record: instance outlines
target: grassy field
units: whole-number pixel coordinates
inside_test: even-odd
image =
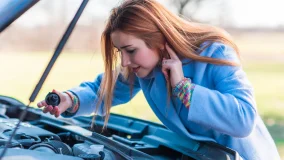
[[[268,38],[264,41],[253,36],[244,37],[240,36],[237,40],[241,49],[243,56],[244,69],[255,90],[255,94],[259,112],[264,119],[272,135],[276,142],[282,157],[284,157],[284,82],[284,49],[281,43],[273,44],[269,44],[265,48],[266,41],[272,40]],[[5,54],[0,53],[0,95],[6,95],[14,97],[27,104],[30,95],[49,61],[53,53],[42,52],[32,53],[19,53],[5,52]],[[32,106],[36,106],[36,102],[42,100],[48,92],[54,89],[62,91],[78,85],[81,81],[93,80],[97,74],[103,71],[103,63],[100,55],[93,53],[71,53],[63,52],[55,64],[40,92]],[[151,110],[141,92],[131,101],[124,105],[113,107],[112,112],[126,115],[160,123],[160,122]],[[275,34],[276,38],[280,35]]]
[[[0,84],[0,94],[12,96],[26,103],[27,103],[31,93],[48,63],[52,53],[9,53],[7,54],[0,54],[0,71],[1,75]],[[259,111],[262,116],[266,118],[272,118],[278,120],[283,120],[284,106],[284,63],[270,62],[263,63],[256,61],[258,62],[244,63],[244,68],[254,88]],[[47,93],[53,89],[64,90],[77,85],[83,81],[92,80],[100,73],[103,71],[103,65],[101,57],[99,54],[82,53],[81,54],[73,53],[63,53],[54,66],[36,100],[36,102],[44,98]],[[127,104],[115,107],[111,110],[116,113],[120,113],[140,118],[158,122],[158,120],[152,112],[144,98],[143,94],[139,93],[132,101]]]

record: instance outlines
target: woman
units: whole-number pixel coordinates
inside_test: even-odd
[[[92,112],[105,116],[105,126],[108,120],[111,106],[128,102],[138,91],[142,90],[149,104],[157,116],[165,126],[182,136],[201,141],[212,141],[231,148],[237,151],[243,159],[258,159],[262,160],[273,159],[280,159],[274,142],[257,112],[255,100],[253,94],[253,90],[240,64],[238,49],[227,33],[214,27],[186,21],[170,12],[161,5],[153,0],[128,0],[112,10],[105,29],[102,35],[102,49],[105,65],[105,72],[97,77],[93,82],[84,82],[79,86],[64,92],[52,91],[60,95],[61,103],[57,106],[53,107],[42,101],[38,103],[38,107],[45,107],[43,112],[49,112],[57,117],[61,114],[66,117],[88,114]],[[120,57],[121,65],[116,64]]]

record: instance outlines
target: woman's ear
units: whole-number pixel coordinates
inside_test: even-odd
[[[166,50],[165,45],[161,45],[160,48],[161,51],[165,50],[165,48]]]
[[[162,62],[163,58],[170,59],[169,53],[167,51],[165,47],[164,48],[160,50],[160,55],[161,60]]]
[[[158,49],[162,51],[167,48],[165,48],[165,43],[163,42],[158,44]]]

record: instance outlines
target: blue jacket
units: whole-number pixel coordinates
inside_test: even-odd
[[[165,126],[171,130],[179,134],[195,140],[204,141],[212,141],[231,148],[237,151],[243,159],[250,160],[273,160],[280,159],[274,142],[258,113],[253,93],[253,89],[240,65],[236,66],[217,65],[193,61],[183,66],[184,76],[190,78],[196,86],[192,95],[191,104],[189,109],[185,108],[181,101],[177,98],[172,98],[168,104],[167,99],[167,93],[166,82],[160,67],[156,67],[148,77],[136,79],[133,92],[134,95],[142,89],[146,99],[156,115]],[[80,101],[80,106],[75,116],[89,114],[94,111],[97,89],[98,91],[103,74],[101,74],[92,82],[84,82],[78,87],[69,90],[77,95]],[[204,56],[232,61],[239,62],[236,52],[230,46],[215,42],[204,50],[200,56]],[[113,106],[125,103],[130,100],[129,84],[119,75],[114,91]],[[98,113],[102,115],[105,113],[102,106]],[[190,60],[186,59],[181,62],[187,62]]]

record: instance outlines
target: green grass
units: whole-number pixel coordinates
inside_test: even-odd
[[[274,62],[246,61],[244,64],[244,69],[255,90],[255,94],[259,112],[269,126],[273,137],[282,156],[284,156],[284,136],[282,135],[276,134],[276,132],[280,132],[284,133],[284,127],[277,127],[284,119],[284,63],[278,62]],[[27,104],[30,95],[35,86],[48,63],[53,53],[6,53],[4,54],[0,54],[0,71],[1,75],[0,82],[0,94],[14,97]],[[36,106],[36,102],[41,101],[50,90],[55,89],[62,91],[77,85],[86,80],[93,80],[97,74],[103,71],[103,65],[102,60],[99,54],[85,53],[63,53],[55,64],[35,101],[31,106]],[[126,104],[114,107],[113,107],[112,112],[152,121],[160,123],[160,122],[149,107],[141,91],[132,101]],[[278,130],[272,129],[276,127]]]
[[[8,53],[6,54],[0,54],[0,71],[1,75],[0,82],[0,94],[12,96],[26,103],[27,103],[30,95],[35,86],[48,63],[52,53]],[[255,62],[249,63],[244,63],[244,67],[249,79],[254,87],[259,113],[266,118],[271,118],[271,117],[283,120],[284,106],[284,63],[267,62],[263,63],[259,62]],[[86,80],[93,80],[97,74],[103,72],[103,65],[101,56],[99,54],[81,53],[63,53],[56,62],[41,90],[35,102],[36,102],[44,98],[47,93],[53,89],[56,89],[61,91],[77,85]],[[148,106],[148,105],[142,93],[139,93],[132,101],[127,104],[112,108],[112,112],[123,114],[148,120],[159,122],[159,121]]]
[[[263,63],[256,62],[254,63],[249,63],[244,65],[244,70],[245,70],[247,74],[249,79],[254,87],[257,104],[258,106],[259,112],[263,117],[270,118],[272,117],[283,121],[284,117],[283,115],[284,111],[284,63],[267,62]]]

